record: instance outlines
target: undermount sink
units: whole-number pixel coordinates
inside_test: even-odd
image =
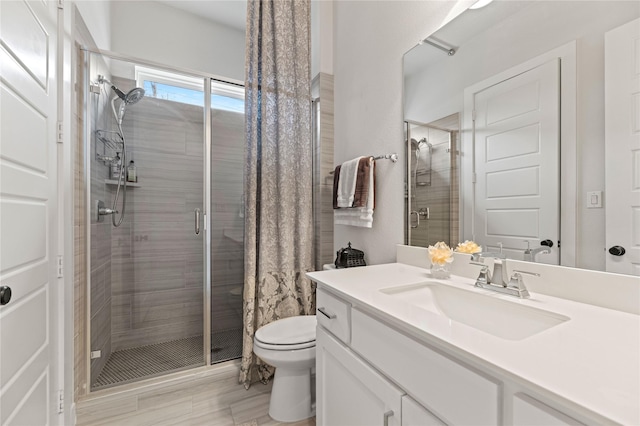
[[[504,339],[511,340],[521,340],[570,320],[566,316],[504,300],[495,297],[440,284],[436,282],[424,282],[405,286],[393,287],[379,290],[384,294],[417,307]]]

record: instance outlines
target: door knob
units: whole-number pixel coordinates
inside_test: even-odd
[[[4,305],[8,304],[11,299],[12,293],[11,288],[7,286],[0,286],[0,305]]]
[[[617,246],[612,246],[608,251],[611,255],[618,256],[623,256],[626,252],[625,248],[621,246],[615,245]]]
[[[540,244],[542,246],[553,247],[554,244],[552,240],[548,239],[541,241]]]

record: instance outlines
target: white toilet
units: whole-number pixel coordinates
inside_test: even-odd
[[[316,321],[316,316],[298,316],[277,320],[258,329],[254,337],[254,353],[264,361],[276,368],[270,401],[269,414],[274,420],[285,422],[292,422],[315,416],[315,402],[312,397],[311,384],[311,372],[315,365]]]

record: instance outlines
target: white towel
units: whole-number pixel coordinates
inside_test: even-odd
[[[338,182],[337,203],[339,208],[347,208],[353,205],[357,176],[358,166],[361,156],[354,159],[343,163],[342,163]]]
[[[372,228],[373,221],[374,201],[374,195],[375,191],[374,184],[374,167],[371,163],[369,178],[370,182],[366,207],[356,208],[340,208],[334,210],[334,224],[355,226],[359,227]],[[371,157],[370,162],[374,161]],[[342,174],[342,167],[341,169],[341,176]]]

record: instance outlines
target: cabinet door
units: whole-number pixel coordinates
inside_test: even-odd
[[[444,426],[446,425],[425,408],[408,396],[406,394],[402,399],[402,426]]]
[[[534,399],[523,393],[518,393],[514,395],[513,404],[513,425],[518,426],[524,426],[528,425],[535,426],[539,425],[552,426],[566,426],[568,425],[575,426],[583,424],[561,412]]]
[[[338,426],[343,425],[355,426],[360,425],[364,426],[385,425],[401,426],[401,399],[404,393],[388,381],[325,331],[322,327],[318,327],[316,339],[316,372],[317,392],[316,421],[318,425]]]

